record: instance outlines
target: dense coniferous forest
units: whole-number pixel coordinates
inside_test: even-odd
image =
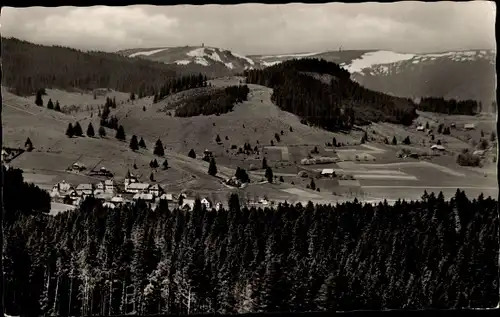
[[[152,95],[169,79],[176,75],[169,65],[142,59],[130,59],[117,54],[98,52],[84,52],[74,49],[57,46],[48,46],[38,45],[13,38],[2,38],[2,65],[3,83],[18,95],[31,95],[43,88],[57,88],[69,90],[74,88],[83,89],[108,88],[126,92],[137,92],[141,91],[143,95]]]
[[[498,302],[498,213],[496,200],[481,196],[470,201],[460,190],[449,203],[441,195],[425,194],[419,202],[398,201],[394,206],[381,203],[375,206],[353,202],[334,205],[279,205],[274,209],[249,209],[240,205],[236,193],[229,198],[229,210],[205,210],[198,199],[193,211],[169,210],[162,204],[153,212],[143,202],[110,210],[91,198],[87,199],[78,210],[53,216],[33,215],[33,210],[44,211],[46,201],[23,193],[23,184],[16,170],[3,171],[7,178],[16,180],[4,183],[9,194],[4,195],[7,215],[12,215],[4,225],[5,249],[5,311],[12,315],[54,315],[187,313],[186,298],[190,293],[190,313],[208,312],[231,313],[278,311],[351,310],[356,309],[494,307]],[[24,201],[33,201],[30,207],[18,204]]]
[[[472,100],[468,100],[458,101],[454,99],[446,100],[443,98],[430,97],[426,97],[421,99],[420,103],[418,105],[418,110],[424,111],[433,112],[443,113],[451,115],[474,115],[481,111],[481,105],[476,101]]]
[[[203,87],[207,87],[207,77],[201,74],[184,76],[177,78],[168,80],[164,85],[163,84],[156,95],[155,93],[154,102],[155,102],[171,94],[177,93],[181,91],[191,89]]]
[[[218,89],[212,89],[206,93],[190,97],[182,101],[175,111],[175,115],[179,117],[188,117],[202,115],[211,115],[213,114],[218,115],[232,111],[234,105],[247,100],[249,89],[247,85],[240,85],[236,86],[232,86]]]
[[[357,83],[350,80],[350,73],[334,63],[318,59],[301,59],[288,61],[260,70],[249,70],[244,73],[248,83],[263,85],[274,89],[272,97],[272,101],[283,110],[299,115],[306,121],[331,131],[350,129],[355,124],[365,124],[375,121],[385,121],[408,125],[416,118],[415,105],[410,99],[398,98],[364,88]],[[307,73],[311,73],[331,75],[329,82],[321,81]]]

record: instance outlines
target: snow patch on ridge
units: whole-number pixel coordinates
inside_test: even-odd
[[[168,49],[169,48],[163,48],[161,49],[157,49],[149,51],[140,51],[129,55],[130,59],[131,58],[141,55],[148,56],[164,51]]]
[[[277,58],[296,57],[305,57],[317,55],[323,53],[321,52],[313,52],[311,53],[304,53],[292,54],[278,55],[274,55],[262,56],[261,59]]]
[[[231,52],[231,54],[235,57],[246,60],[250,65],[254,65],[255,64],[253,60],[243,55],[238,54],[234,52]]]
[[[191,61],[187,60],[178,60],[174,62],[175,64],[180,65],[187,65],[191,63]]]
[[[353,60],[350,65],[343,67],[351,73],[356,73],[362,72],[363,69],[371,67],[374,65],[383,64],[389,64],[412,59],[416,54],[406,54],[398,53],[390,51],[377,51],[363,54],[360,58]]]

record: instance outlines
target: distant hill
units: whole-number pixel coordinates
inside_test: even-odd
[[[495,98],[495,51],[481,50],[458,52],[459,51],[428,54],[406,54],[389,51],[365,50],[357,50],[314,52],[274,55],[257,55],[245,56],[220,48],[193,46],[179,47],[146,48],[123,50],[118,53],[126,56],[152,60],[178,66],[178,70],[197,72],[201,72],[211,77],[215,77],[238,73],[250,69],[259,69],[272,66],[287,60],[305,58],[319,58],[339,64],[353,74],[351,78],[367,88],[402,97],[414,98],[425,97],[442,97],[449,99],[465,100],[470,99],[481,101],[487,108]]]
[[[442,97],[449,99],[465,100],[470,99],[480,101],[487,107],[496,99],[495,84],[495,77],[496,71],[495,64],[496,52],[487,50],[459,51],[428,54],[405,54],[388,51],[357,51],[325,52],[268,56],[251,56],[255,63],[264,66],[270,66],[294,58],[319,58],[338,63],[352,74],[353,79],[368,88],[397,96],[410,98],[427,97]]]
[[[130,59],[114,53],[94,52],[84,52],[66,47],[38,45],[13,38],[2,38],[1,48],[2,58],[2,85],[8,87],[17,95],[30,95],[41,88],[57,88],[67,90],[77,89],[86,90],[105,87],[124,92],[137,92],[141,90],[152,93],[169,79],[176,76],[175,67],[161,63],[138,59]]]

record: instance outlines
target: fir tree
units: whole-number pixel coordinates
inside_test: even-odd
[[[397,145],[397,140],[395,136],[394,136],[392,140],[392,145]]]
[[[221,139],[219,135],[217,133],[216,140],[215,140],[217,144],[218,142],[218,145],[221,141]]]
[[[160,139],[158,139],[155,145],[154,151],[154,155],[161,156],[161,157],[164,156],[164,147]]]
[[[51,99],[50,98],[47,104],[47,108],[52,110],[53,108],[54,110],[54,105]]]
[[[267,160],[265,156],[262,161],[262,169],[267,169],[268,167]]]
[[[74,129],[71,123],[69,123],[66,131],[66,135],[71,138],[72,137],[74,136]]]
[[[91,121],[88,125],[87,131],[86,133],[88,137],[93,137],[95,136],[95,132],[92,124]]]
[[[136,135],[133,135],[131,139],[129,147],[134,151],[135,151],[139,150],[139,146],[138,141]]]
[[[74,134],[76,136],[83,136],[83,131],[79,123],[80,122],[76,122],[73,128]]]
[[[332,142],[333,147],[337,147],[337,141],[335,137],[333,137]]]
[[[265,177],[269,183],[272,183],[273,181],[273,174],[272,169],[268,166],[266,169],[265,173]]]
[[[168,169],[169,166],[168,163],[167,159],[165,159],[162,165],[163,165],[163,169],[166,169],[164,170]]]
[[[408,145],[410,145],[411,141],[410,143],[410,139],[408,135],[403,141],[403,144]]]
[[[312,177],[310,183],[310,187],[313,191],[314,190],[316,189],[316,185],[313,178]]]
[[[155,182],[154,175],[152,171],[149,178],[151,182]]]
[[[208,174],[212,176],[216,176],[217,172],[217,168],[216,166],[215,159],[212,157],[210,161],[208,170]]]
[[[118,128],[116,133],[115,138],[119,140],[124,141],[126,140],[125,132],[123,127],[121,124]]]
[[[43,107],[43,104],[42,93],[39,89],[39,91],[37,91],[36,95],[35,104],[40,107]]]
[[[139,142],[139,147],[146,149],[146,145],[144,140],[141,136],[141,138]]]
[[[196,155],[194,151],[194,149],[191,149],[188,154],[188,157],[195,159],[196,159]]]
[[[33,150],[33,146],[32,142],[29,137],[28,137],[24,144],[26,151],[31,152]]]
[[[137,98],[136,97],[134,93],[132,92],[130,95],[130,100],[133,101]]]
[[[56,103],[54,109],[56,111],[61,112],[61,109],[59,101],[56,101]]]
[[[98,132],[100,137],[103,138],[106,136],[106,131],[104,127],[102,125],[101,127],[100,125],[99,130]]]

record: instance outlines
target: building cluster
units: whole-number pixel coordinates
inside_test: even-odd
[[[195,203],[195,199],[190,199],[184,194],[175,195],[167,192],[158,184],[151,184],[139,181],[138,178],[129,172],[124,181],[123,187],[116,184],[114,180],[110,179],[95,184],[87,183],[79,184],[75,187],[65,181],[55,184],[50,192],[52,200],[67,204],[78,206],[86,197],[93,197],[99,200],[103,201],[103,206],[114,208],[126,203],[132,203],[141,200],[152,204],[153,207],[162,200],[167,202],[169,206],[192,210]],[[202,204],[208,209],[212,208],[221,209],[223,203],[215,203],[205,197],[200,199]]]

